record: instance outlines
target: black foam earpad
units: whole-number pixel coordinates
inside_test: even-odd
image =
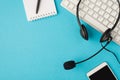
[[[86,40],[88,40],[88,34],[87,30],[84,25],[81,25],[80,33],[82,37]]]
[[[75,61],[67,61],[69,62],[65,62],[64,65],[63,65],[65,70],[69,70],[75,67],[76,65]]]
[[[103,42],[108,41],[111,36],[111,29],[107,29],[103,34],[100,40],[100,42]]]

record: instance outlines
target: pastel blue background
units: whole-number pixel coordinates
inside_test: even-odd
[[[95,53],[95,52],[101,48],[99,41],[101,35],[102,34],[97,31],[91,27],[86,24],[89,34],[89,41],[86,41],[82,39],[79,32],[79,28],[76,21],[76,17],[70,13],[60,6],[60,4],[62,0],[55,0],[57,8],[58,14],[58,15],[52,17],[30,22],[27,21],[24,9],[22,0],[1,0],[0,5],[0,80],[88,80],[86,73],[98,65],[105,61],[107,61],[110,66],[115,74],[120,80],[120,66],[113,55],[112,54],[107,52],[108,51],[103,51],[98,55],[90,60],[81,64],[77,65],[77,67],[73,69],[68,71],[64,70],[63,65],[64,62],[68,60],[75,60],[76,62],[84,59],[90,56]],[[120,46],[116,45],[113,41],[108,47],[110,49],[115,52],[118,58],[120,59]]]

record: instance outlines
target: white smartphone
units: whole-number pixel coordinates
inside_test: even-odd
[[[92,70],[87,73],[87,75],[89,79],[90,80],[119,80],[117,78],[112,71],[106,62],[105,62],[101,64]]]

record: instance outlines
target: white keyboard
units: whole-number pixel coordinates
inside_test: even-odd
[[[81,3],[79,9],[80,7],[80,13],[79,11],[80,17],[81,19],[93,27],[99,31],[103,33],[105,31],[109,28],[113,27],[114,24],[118,16],[119,9],[118,5],[117,0],[81,0]],[[76,15],[76,7],[79,0],[63,0],[61,4],[62,6],[73,14]],[[112,33],[113,41],[120,45],[120,20],[117,26]]]

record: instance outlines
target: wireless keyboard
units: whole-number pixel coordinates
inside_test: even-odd
[[[81,0],[81,3],[79,9],[80,7],[79,15],[80,13],[80,18],[87,23],[99,31],[103,33],[104,32],[109,28],[112,28],[114,24],[115,23],[118,16],[118,13],[119,9],[118,4],[116,0]],[[61,3],[62,6],[70,12],[75,15],[76,15],[76,7],[79,0],[63,0]],[[120,45],[120,20],[118,24],[116,27],[113,31],[112,33],[113,41]]]

